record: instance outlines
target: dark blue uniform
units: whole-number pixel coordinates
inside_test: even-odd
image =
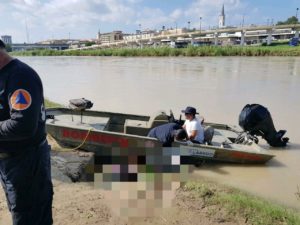
[[[9,209],[11,211],[14,225],[48,225],[52,224],[52,201],[53,191],[51,179],[50,164],[50,147],[46,141],[44,100],[42,83],[39,77],[35,71],[25,64],[15,59],[0,70],[0,179],[6,195]]]
[[[151,137],[156,138],[163,143],[163,147],[171,147],[172,143],[174,140],[174,136],[173,134],[175,130],[181,129],[181,126],[175,123],[169,123],[167,124],[161,125],[150,130],[148,137]]]

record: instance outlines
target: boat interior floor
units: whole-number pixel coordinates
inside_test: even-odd
[[[100,117],[86,116],[81,117],[80,115],[56,115],[54,119],[50,120],[50,123],[66,127],[84,129],[90,130],[91,129],[95,130],[102,131],[104,130],[109,120],[109,118]]]

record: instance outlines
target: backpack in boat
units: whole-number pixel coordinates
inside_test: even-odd
[[[82,99],[73,99],[69,100],[70,104],[69,105],[70,108],[74,110],[83,110],[92,108],[93,104],[91,101],[84,98],[80,98]]]
[[[274,147],[285,147],[289,139],[288,137],[283,138],[283,137],[287,130],[280,130],[277,132],[274,126],[272,118],[270,113],[267,108],[261,105],[257,104],[247,104],[240,113],[239,118],[239,124],[245,131],[250,133],[250,135],[262,136],[268,143],[270,145]]]

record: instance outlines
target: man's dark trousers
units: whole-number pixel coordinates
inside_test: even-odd
[[[9,209],[11,211],[13,219],[13,225],[49,225],[53,224],[52,217],[52,207],[53,190],[51,178],[50,147],[46,140],[42,144],[36,147],[25,148],[7,159],[0,159],[0,177],[6,196]]]

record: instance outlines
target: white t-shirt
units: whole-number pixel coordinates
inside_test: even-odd
[[[188,135],[189,136],[193,133],[191,132],[197,130],[197,134],[195,138],[193,139],[196,141],[203,143],[204,139],[204,130],[200,122],[197,118],[194,118],[192,121],[186,120],[184,124]]]

